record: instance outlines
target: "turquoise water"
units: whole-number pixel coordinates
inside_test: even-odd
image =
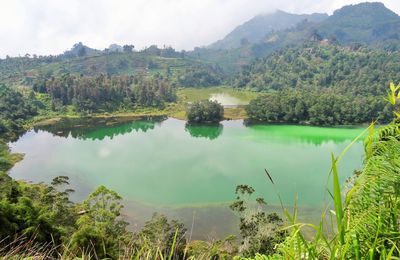
[[[203,208],[205,218],[213,215],[209,209],[214,205],[226,205],[235,198],[235,186],[241,184],[248,184],[255,188],[259,196],[263,196],[271,206],[278,205],[277,189],[286,205],[292,205],[297,194],[299,206],[310,209],[320,208],[323,202],[330,165],[330,153],[338,154],[364,129],[358,128],[327,128],[304,126],[280,125],[261,125],[245,126],[241,120],[225,121],[217,126],[187,126],[184,121],[170,119],[142,120],[124,123],[118,123],[83,121],[66,121],[52,126],[37,128],[28,132],[10,146],[13,152],[25,153],[25,158],[11,170],[11,177],[36,182],[50,182],[55,176],[66,175],[70,177],[71,185],[76,191],[74,200],[81,200],[101,184],[115,190],[124,197],[131,212],[126,214],[139,218],[153,211],[166,211],[172,216],[188,221],[192,218],[190,208]],[[339,168],[340,178],[342,182],[362,165],[363,143],[356,143],[342,160]],[[277,187],[272,186],[264,172],[264,168],[269,171]],[[186,215],[180,215],[184,210]]]

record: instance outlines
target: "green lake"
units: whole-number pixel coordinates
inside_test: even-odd
[[[220,236],[237,232],[237,220],[229,210],[228,205],[235,197],[235,187],[239,184],[248,184],[255,188],[258,196],[263,196],[271,209],[280,211],[277,190],[287,206],[293,205],[296,194],[304,218],[315,218],[323,204],[330,167],[330,153],[337,155],[364,129],[360,128],[329,128],[288,125],[244,125],[242,120],[225,121],[217,126],[187,126],[184,121],[169,118],[164,120],[160,118],[124,122],[83,120],[74,121],[66,120],[54,125],[38,127],[27,132],[16,142],[10,144],[12,151],[25,154],[24,160],[17,164],[9,173],[13,178],[36,182],[50,182],[52,178],[61,175],[69,176],[72,188],[76,190],[73,199],[78,201],[83,199],[99,185],[104,185],[116,191],[124,197],[125,214],[132,224],[132,228],[139,226],[156,211],[181,220],[189,227],[194,219],[194,237]],[[340,164],[340,178],[343,183],[354,171],[362,166],[363,146],[360,142],[352,146]],[[276,190],[265,175],[264,169],[268,170],[276,184]]]

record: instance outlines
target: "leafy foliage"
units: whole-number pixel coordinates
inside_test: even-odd
[[[28,55],[21,57],[8,57],[5,59],[0,59],[0,81],[13,85],[25,85],[32,86],[37,82],[48,80],[53,77],[58,78],[66,74],[77,76],[95,77],[100,75],[117,76],[141,75],[145,77],[161,76],[176,84],[180,84],[179,82],[193,86],[198,86],[203,83],[210,84],[225,79],[225,74],[217,67],[212,64],[203,62],[198,59],[187,57],[184,51],[178,52],[171,47],[159,48],[156,46],[151,46],[141,51],[133,51],[134,46],[130,45],[121,46],[113,45],[109,48],[103,51],[92,49],[78,42],[71,50],[56,56],[46,56]],[[199,80],[193,77],[194,71],[199,71],[199,75],[203,80]],[[182,81],[183,77],[188,79]]]
[[[61,192],[56,190],[58,184],[48,186],[36,185],[22,185],[13,180],[5,173],[0,173],[0,185],[1,189],[0,198],[0,228],[1,242],[3,246],[19,237],[25,237],[35,240],[35,243],[54,243],[57,245],[61,244],[66,236],[71,233],[74,223],[75,217],[71,203],[68,198],[70,191],[66,190]]]
[[[339,125],[367,123],[377,118],[381,122],[389,122],[392,117],[391,107],[382,99],[378,99],[372,96],[353,96],[340,94],[336,94],[333,90],[318,90],[309,89],[305,90],[285,90],[264,94],[251,101],[246,108],[247,115],[251,121],[277,122],[300,123],[307,123],[315,125]]]
[[[146,222],[142,230],[135,234],[135,238],[134,245],[138,250],[145,245],[149,246],[153,248],[157,248],[163,255],[173,255],[174,259],[182,259],[185,253],[186,241],[185,235],[186,229],[183,224],[175,220],[170,221],[163,215],[157,214],[155,213],[150,220]]]
[[[26,98],[19,92],[5,85],[1,84],[0,85],[0,138],[3,137],[15,138],[19,132],[23,129],[24,120],[26,120],[37,114],[37,109],[38,105],[34,95],[30,95]]]
[[[276,252],[275,245],[283,242],[286,235],[286,231],[282,231],[283,221],[276,213],[266,214],[262,207],[265,203],[264,199],[260,198],[256,198],[256,206],[254,207],[250,200],[251,196],[255,191],[253,188],[247,185],[238,185],[236,189],[237,199],[229,207],[240,216],[240,234],[242,239],[240,248],[239,249],[240,253],[245,256],[253,256],[257,253],[268,254],[273,254]]]
[[[198,66],[185,69],[178,78],[178,85],[185,87],[203,87],[216,86],[221,85],[224,79],[224,75],[222,70],[219,66],[213,67],[207,66]]]
[[[224,114],[224,110],[223,106],[216,101],[204,100],[203,101],[195,102],[188,107],[187,114],[188,122],[191,123],[217,123],[223,120]]]
[[[378,119],[382,122],[387,122],[391,120],[392,109],[382,100],[375,97],[385,93],[386,89],[380,86],[388,85],[387,78],[400,78],[399,69],[400,52],[389,53],[384,51],[361,48],[356,50],[332,45],[310,44],[299,48],[291,48],[277,52],[262,60],[257,61],[247,67],[243,71],[235,80],[235,87],[267,92],[268,93],[251,102],[247,108],[248,115],[251,120],[276,122],[309,123],[319,125],[352,124],[369,122],[374,119]]]
[[[337,93],[353,95],[381,95],[386,92],[385,86],[390,83],[388,79],[400,79],[400,52],[388,52],[380,50],[374,50],[366,48],[352,49],[333,45],[307,44],[303,46],[295,48],[289,48],[277,52],[261,60],[256,61],[242,70],[244,71],[235,79],[234,85],[239,88],[246,88],[258,91],[269,91],[280,90],[290,88],[302,89],[310,87],[317,89],[331,88]]]
[[[128,224],[120,218],[120,211],[122,207],[120,203],[121,197],[115,192],[110,190],[103,186],[99,186],[93,193],[89,195],[88,199],[83,202],[83,214],[77,221],[78,228],[77,229],[72,236],[72,250],[83,252],[89,248],[95,252],[99,258],[111,257],[112,258],[116,258],[120,255],[121,242],[124,242],[128,234],[125,229]]]
[[[187,253],[188,259],[231,259],[231,257],[237,253],[237,248],[235,240],[235,236],[230,236],[214,241],[203,241],[199,240],[193,241],[187,245]]]
[[[95,77],[79,77],[67,74],[60,78],[53,78],[42,83],[45,86],[44,91],[50,94],[52,101],[52,107],[54,110],[62,108],[69,105],[73,105],[77,111],[95,112],[104,111],[114,111],[122,108],[131,109],[138,106],[147,107],[155,107],[162,108],[165,102],[170,102],[175,101],[176,96],[174,91],[167,81],[160,78],[154,78],[150,79],[141,77],[107,77],[103,75]]]

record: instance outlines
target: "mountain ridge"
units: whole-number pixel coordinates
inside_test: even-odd
[[[267,34],[273,31],[277,31],[290,28],[302,21],[307,20],[311,22],[317,22],[328,18],[328,15],[323,13],[303,14],[295,14],[280,10],[276,10],[274,13],[258,15],[238,26],[224,37],[224,38],[206,47],[216,49],[230,49],[239,47],[247,42],[252,43],[256,43],[262,39]]]
[[[307,42],[314,42],[323,41],[327,44],[335,44],[347,46],[356,45],[364,45],[375,48],[380,48],[388,50],[400,50],[400,16],[379,2],[366,2],[353,5],[348,5],[336,10],[333,14],[319,22],[314,22],[306,20],[302,20],[294,26],[281,30],[275,31],[271,31],[262,37],[262,39],[254,43],[247,42],[236,48],[227,49],[204,47],[206,48],[197,48],[187,55],[198,58],[204,61],[214,63],[230,71],[239,71],[242,66],[250,63],[253,59],[265,57],[275,51],[291,46],[298,46]]]

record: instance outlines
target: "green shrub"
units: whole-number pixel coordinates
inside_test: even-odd
[[[190,123],[217,123],[223,120],[224,116],[224,109],[222,105],[216,101],[204,100],[202,101],[196,102],[190,105],[187,111],[187,116],[189,124]]]

